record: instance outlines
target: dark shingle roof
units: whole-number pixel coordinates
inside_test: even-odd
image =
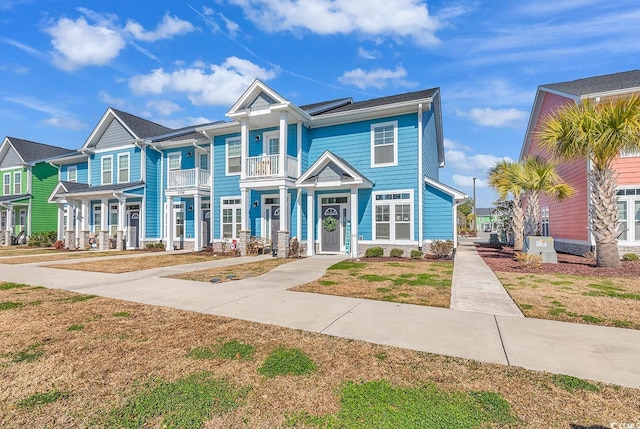
[[[541,85],[542,88],[546,88],[578,96],[603,93],[633,88],[640,88],[640,70],[633,70],[624,72],[586,78],[565,82]]]
[[[67,191],[62,194],[90,193],[98,193],[108,191],[117,191],[127,189],[131,189],[139,187],[144,185],[143,181],[127,183],[112,184],[108,185],[95,186],[91,186],[85,183],[70,182],[66,181],[59,182],[64,186]]]
[[[69,154],[76,151],[59,147],[11,137],[7,137],[7,138],[21,157],[26,162],[30,162],[62,155]]]
[[[168,133],[175,130],[156,123],[136,116],[113,108],[110,108],[139,138],[145,138]]]
[[[344,105],[353,103],[352,98],[342,98],[338,99],[330,100],[311,104],[299,106],[300,109],[306,112],[311,116],[318,115],[324,112]]]
[[[29,194],[22,194],[20,195],[8,195],[0,197],[0,203],[7,203],[24,199],[29,198],[32,196]]]
[[[433,97],[438,90],[438,88],[424,90],[394,95],[343,105],[339,107],[322,112],[319,116],[323,114],[328,114],[355,110],[368,108],[405,102]]]
[[[491,216],[495,212],[495,208],[491,207],[492,208],[476,208],[476,214],[479,216]]]

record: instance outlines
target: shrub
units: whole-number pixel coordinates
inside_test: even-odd
[[[395,249],[391,249],[390,254],[391,257],[399,258],[403,256],[404,252],[403,250],[398,248],[393,248]]]
[[[411,250],[410,257],[413,259],[420,259],[424,256],[423,255],[422,251],[418,250]]]
[[[164,243],[160,242],[155,244],[155,248],[160,249],[165,249],[165,247]]]
[[[59,250],[64,248],[64,241],[60,240],[58,240],[54,242],[53,245],[54,248]]]
[[[637,254],[633,253],[626,253],[628,254],[624,254],[622,258],[625,261],[638,261],[640,258]]]
[[[446,258],[450,256],[453,250],[453,241],[451,240],[441,241],[443,240],[435,240],[430,243],[430,251],[438,258]]]
[[[56,241],[57,237],[57,231],[48,231],[42,232],[32,233],[29,238],[28,242],[28,246],[33,247],[50,247]]]
[[[384,249],[381,247],[370,247],[372,248],[367,248],[365,252],[365,257],[382,257],[384,254]]]
[[[146,249],[151,249],[155,248],[155,243],[147,243],[145,246]]]
[[[540,255],[529,253],[519,253],[515,255],[515,259],[518,264],[524,267],[529,267],[538,268],[542,266],[542,258]]]

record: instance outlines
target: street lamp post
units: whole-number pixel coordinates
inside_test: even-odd
[[[477,223],[476,202],[476,177],[473,177],[473,225],[473,229],[476,236],[477,234]]]

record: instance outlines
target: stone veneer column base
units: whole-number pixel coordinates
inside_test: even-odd
[[[4,231],[4,246],[8,246],[11,245],[11,232],[9,231]]]
[[[251,232],[250,230],[242,230],[238,232],[239,239],[238,242],[239,251],[241,256],[247,256],[247,244],[250,240]]]
[[[69,230],[65,232],[65,249],[70,250],[75,250],[76,248],[76,240],[75,231],[71,230]]]
[[[116,234],[116,250],[120,251],[125,250],[124,248],[123,237],[124,239],[123,231],[117,231]]]
[[[288,250],[289,245],[290,231],[283,230],[277,232],[278,236],[277,252],[277,256],[281,258],[286,258]]]
[[[90,231],[81,231],[80,234],[79,239],[79,243],[78,248],[81,250],[88,250],[90,247],[89,239]]]
[[[110,248],[109,243],[109,232],[104,230],[102,230],[98,233],[99,249],[102,250],[107,250]]]

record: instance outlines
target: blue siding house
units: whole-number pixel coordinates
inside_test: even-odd
[[[279,255],[284,255],[291,239],[295,236],[309,256],[319,253],[341,253],[356,257],[363,255],[367,247],[422,249],[434,239],[456,239],[455,206],[467,196],[438,181],[439,168],[445,166],[439,88],[356,102],[349,98],[297,106],[257,79],[227,112],[231,120],[193,126],[175,130],[109,107],[81,149],[72,155],[52,160],[60,169],[60,180],[49,201],[58,204],[58,228],[68,247],[137,248],[152,242],[164,242],[167,249],[181,248],[198,250],[235,243],[244,254],[253,235],[272,242]]]

